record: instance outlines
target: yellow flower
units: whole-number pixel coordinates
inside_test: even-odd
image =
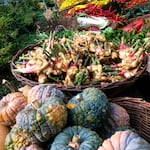
[[[95,4],[101,6],[106,5],[111,1],[109,0],[85,0],[87,1],[83,0],[64,0],[60,6],[59,10],[60,9],[61,10],[65,9],[69,7],[75,7],[73,6],[78,7],[75,9],[80,9],[85,7],[86,4]],[[82,5],[77,5],[79,4],[84,4]]]

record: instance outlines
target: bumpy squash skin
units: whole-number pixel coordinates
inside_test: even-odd
[[[39,145],[35,144],[32,144],[33,143],[38,143],[38,142],[33,135],[30,134],[24,131],[22,131],[15,125],[7,136],[6,135],[5,145],[7,149],[8,150],[45,150],[39,146],[40,144],[39,142]],[[4,149],[3,149],[1,150],[6,150]],[[31,142],[32,140],[32,143]]]
[[[24,130],[19,129],[17,125],[15,124],[10,131],[6,137],[5,144],[6,149],[9,150],[14,150],[24,148],[32,144],[33,143],[38,143],[37,139],[36,139],[32,133],[29,133]]]
[[[10,130],[10,128],[5,126],[2,124],[0,124],[0,150],[6,150],[5,143],[5,141],[6,137]]]
[[[51,97],[44,100],[38,100],[33,103],[29,104],[21,111],[20,111],[16,117],[16,127],[13,127],[11,132],[8,138],[7,137],[6,145],[9,149],[9,147],[21,148],[24,146],[28,146],[33,143],[38,144],[42,142],[46,142],[52,138],[66,126],[67,122],[67,110],[63,102],[60,98],[56,97],[55,98]],[[24,138],[24,143],[25,141],[26,145],[21,145],[20,141],[21,135],[22,133]],[[18,139],[14,138],[12,137],[18,137]]]
[[[109,138],[103,141],[102,147],[101,145],[98,149],[99,150],[150,150],[150,144],[136,133],[130,130],[125,130],[127,131],[118,131]]]
[[[27,147],[19,149],[21,150],[44,150],[44,149],[35,144],[33,144]]]
[[[49,85],[43,84],[39,85],[37,85],[31,88],[29,92],[28,93],[27,100],[28,98],[28,103],[30,103],[35,100],[46,99],[44,98],[53,97],[59,97],[59,98],[64,100],[65,96],[63,92],[60,90],[53,87]]]
[[[27,104],[27,100],[25,96],[20,92],[12,92],[14,93],[10,93],[3,97],[0,101],[0,123],[2,123],[8,126],[14,125],[16,121],[16,119],[15,119],[18,112],[22,110]]]
[[[102,140],[95,131],[90,130],[89,128],[85,128],[81,126],[71,126],[73,127],[69,127],[65,129],[60,133],[56,136],[51,146],[50,150],[62,150],[60,149],[66,150],[70,150],[74,149],[70,143],[70,141],[71,143],[74,136],[78,136],[79,137],[79,141],[77,142],[80,142],[75,144],[79,144],[78,149],[79,150],[97,150],[97,149],[102,142]]]
[[[68,101],[67,107],[68,105],[69,111],[68,110],[69,114],[68,120],[69,120],[71,125],[80,125],[92,129],[97,127],[100,126],[103,121],[107,116],[108,111],[109,107],[108,100],[105,94],[100,90],[96,88],[87,88],[82,92],[78,94]],[[69,108],[72,104],[73,106],[73,108]]]

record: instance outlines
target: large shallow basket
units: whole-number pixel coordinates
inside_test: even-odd
[[[135,75],[130,78],[121,80],[117,82],[111,83],[107,83],[103,85],[104,84],[91,85],[93,84],[79,86],[69,87],[65,87],[64,85],[60,84],[55,84],[47,83],[45,84],[49,84],[55,87],[60,89],[65,92],[69,92],[73,94],[77,92],[81,91],[86,88],[89,87],[93,87],[93,86],[98,88],[104,91],[108,95],[114,96],[119,93],[122,92],[133,84],[138,78],[142,77],[142,75],[146,72],[147,64],[147,58],[146,56],[143,62],[142,67],[139,71],[138,71],[136,75]],[[24,84],[32,86],[38,85],[39,84],[37,80],[36,82],[33,77],[26,76],[24,75],[13,71],[15,68],[14,64],[22,54],[24,54],[28,51],[32,50],[34,46],[35,47],[41,45],[39,44],[36,44],[28,46],[27,47],[18,51],[16,55],[14,55],[11,61],[10,68],[11,66],[11,71],[14,76],[16,79]]]
[[[150,103],[146,101],[145,101],[141,98],[124,97],[117,97],[119,98],[114,98],[109,101],[116,103],[117,104],[118,104],[126,109],[130,116],[130,119],[131,127],[135,128],[138,132],[140,136],[141,136],[145,139],[150,143]]]

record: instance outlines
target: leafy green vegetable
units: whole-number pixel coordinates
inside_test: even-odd
[[[76,74],[75,79],[75,85],[79,85],[78,86],[86,84],[86,83],[88,76],[86,74],[85,70],[81,70]]]
[[[61,38],[65,37],[71,39],[75,38],[74,37],[75,32],[70,30],[63,30],[59,32],[56,32],[55,37],[56,38]]]
[[[140,46],[145,45],[145,38],[147,38],[147,35],[149,31],[149,25],[146,29],[146,26],[140,33],[136,33],[136,30],[134,30],[131,32],[125,32],[121,29],[114,30],[110,27],[108,27],[100,33],[104,34],[107,40],[108,41],[112,42],[118,45],[119,44],[121,43],[121,38],[124,37],[125,43],[135,46]]]

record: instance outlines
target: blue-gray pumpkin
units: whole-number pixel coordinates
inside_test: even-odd
[[[83,126],[71,126],[73,127],[69,127],[63,130],[63,132],[59,133],[55,138],[51,146],[50,150],[97,150],[98,147],[102,144],[102,140],[96,132],[91,130],[92,129],[81,127]]]

